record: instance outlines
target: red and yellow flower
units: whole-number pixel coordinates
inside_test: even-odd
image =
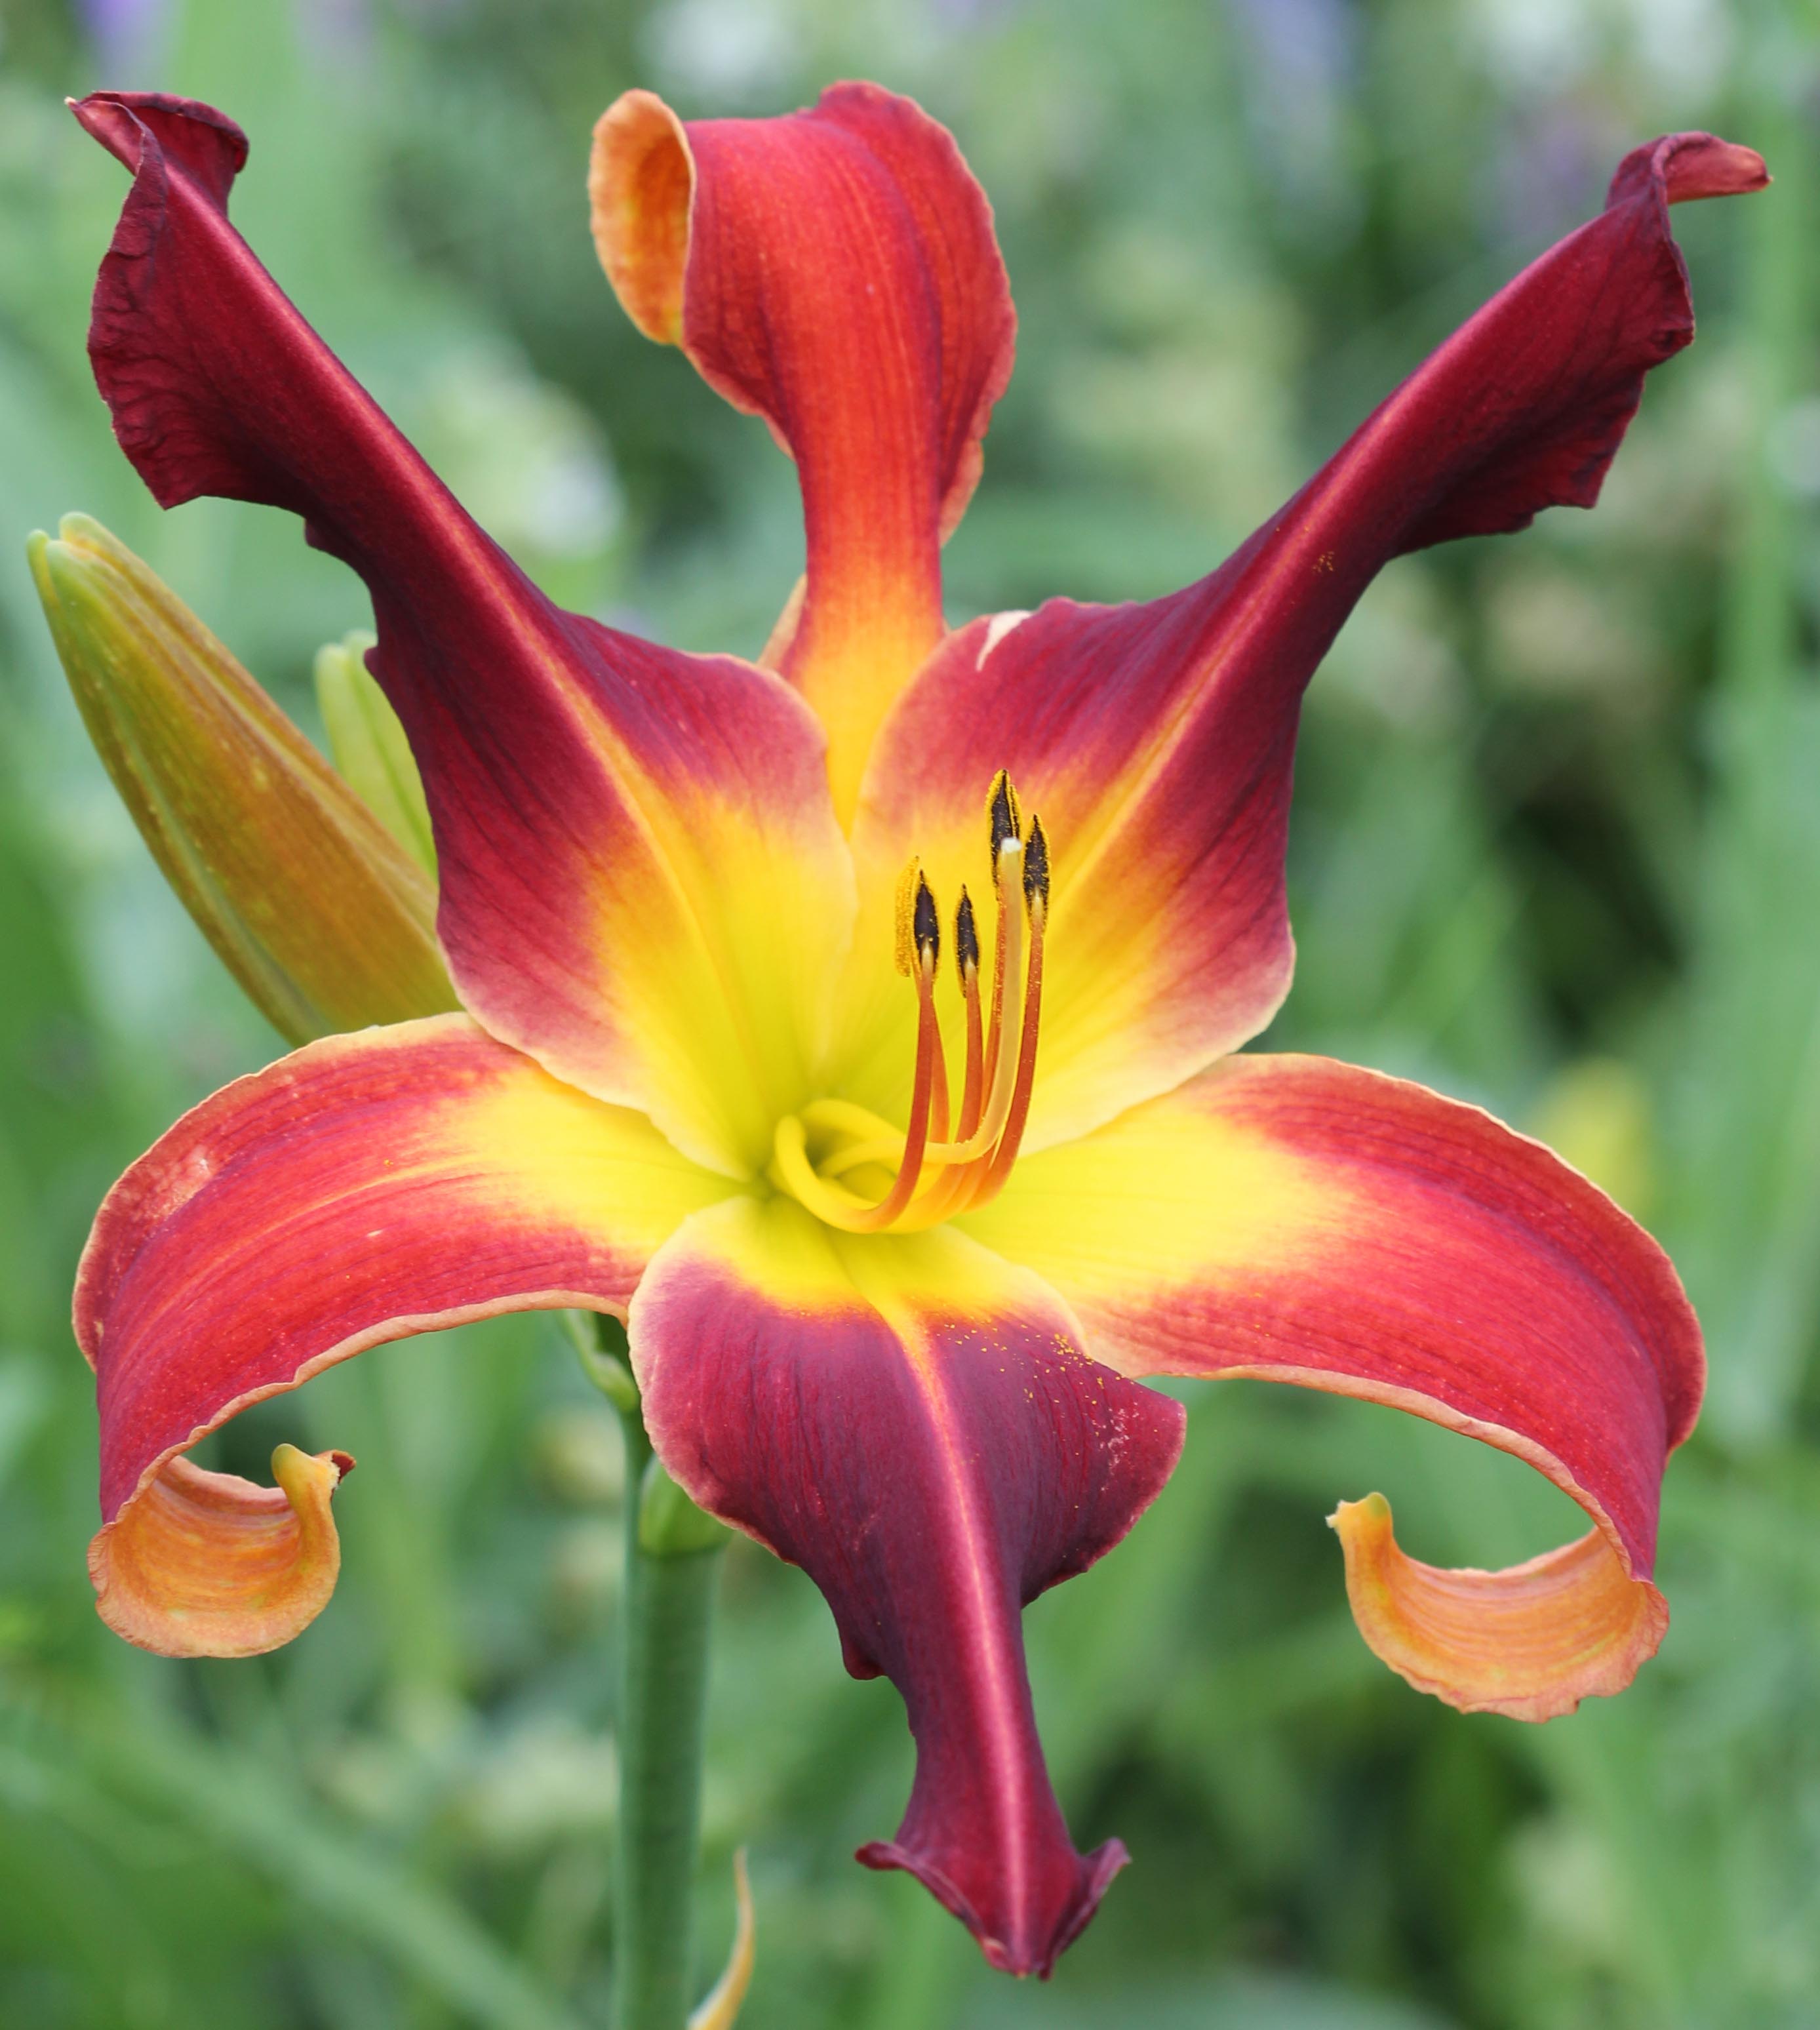
[[[166,506],[207,493],[281,506],[366,581],[379,628],[372,662],[421,765],[439,858],[440,944],[463,1010],[316,1042],[206,1101],[127,1173],[102,1206],[80,1276],[77,1327],[99,1380],[103,1525],[91,1554],[102,1615],[129,1639],[169,1654],[246,1654],[285,1641],[322,1608],[338,1562],[329,1500],[344,1460],[281,1448],[273,1490],[194,1467],[184,1454],[234,1412],[378,1341],[511,1309],[580,1306],[622,1316],[657,1455],[697,1503],[808,1570],[830,1603],[851,1670],[900,1686],[919,1757],[904,1824],[860,1858],[914,1872],[1007,1969],[1042,1972],[1088,1918],[1124,1850],[1075,1852],[1042,1765],[1020,1646],[1021,1606],[1117,1542],[1172,1468],[1183,1417],[1146,1376],[1263,1376],[1394,1404],[1528,1459],[1586,1510],[1587,1535],[1513,1571],[1445,1572],[1406,1557],[1376,1495],[1335,1515],[1358,1626],[1394,1669],[1457,1706],[1541,1720],[1627,1684],[1666,1625],[1651,1573],[1663,1466],[1696,1418],[1703,1373],[1698,1329],[1666,1257],[1583,1177],[1482,1113],[1402,1081],[1312,1057],[1233,1054],[1271,1019],[1291,978],[1283,861],[1299,696],[1350,606],[1389,558],[1454,537],[1520,529],[1549,504],[1592,504],[1651,369],[1692,334],[1670,203],[1760,186],[1759,158],[1703,134],[1669,136],[1626,158],[1602,214],[1525,270],[1387,400],[1299,494],[1209,578],[1154,604],[945,620],[940,549],[977,482],[988,415],[1011,370],[1015,318],[987,206],[948,134],[906,100],[848,84],[787,118],[685,124],[646,93],[622,99],[597,128],[590,188],[600,254],[632,318],[772,429],[800,474],[808,570],[760,662],[677,653],[553,607],[464,513],[260,267],[226,217],[247,143],[230,121],[190,101],[102,93],[75,110],[134,179],[96,293],[91,354],[124,448]]]

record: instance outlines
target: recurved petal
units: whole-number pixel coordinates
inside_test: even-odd
[[[830,728],[830,771],[841,816],[850,814],[867,749],[884,710],[942,633],[939,543],[959,519],[979,475],[988,415],[1011,374],[1016,321],[988,204],[947,132],[912,102],[867,84],[842,84],[825,91],[814,108],[778,118],[683,122],[649,92],[629,92],[604,114],[596,128],[589,187],[596,246],[625,308],[646,336],[682,346],[705,379],[736,407],[764,417],[799,467],[808,534],[806,596],[780,660]]]
[[[682,1158],[645,1120],[566,1087],[459,1015],[323,1040],[224,1089],[184,1118],[124,1176],[101,1207],[78,1275],[76,1336],[98,1375],[103,1526],[91,1555],[104,1617],[132,1641],[170,1654],[240,1654],[277,1646],[312,1619],[332,1590],[338,1556],[328,1497],[350,1460],[279,1448],[276,1491],[197,1469],[179,1456],[236,1412],[373,1344],[501,1311],[570,1305],[622,1311],[644,1263],[680,1220],[725,1192],[725,1182]]]
[[[1122,1536],[1168,1477],[1182,1442],[1179,1407],[1086,1359],[1068,1310],[1040,1281],[947,1229],[904,1239],[838,1235],[784,1199],[729,1201],[689,1221],[653,1260],[633,1299],[628,1325],[649,1431],[667,1470],[699,1504],[804,1568],[829,1599],[854,1675],[889,1675],[904,1696],[918,1753],[916,1783],[896,1839],[860,1850],[867,1865],[907,1868],[971,1928],[994,1965],[1042,1974],[1088,1919],[1125,1851],[1116,1840],[1084,1858],[1073,1850],[1042,1761],[1022,1653],[1020,1608],[1047,1586],[1084,1568]]]
[[[1648,1236],[1577,1172],[1481,1112],[1417,1086],[1318,1058],[1238,1056],[1079,1141],[1020,1161],[1002,1198],[964,1223],[977,1238],[1049,1279],[1081,1318],[1094,1355],[1127,1374],[1246,1375],[1294,1382],[1401,1407],[1528,1460],[1580,1504],[1595,1527],[1582,1543],[1504,1573],[1441,1572],[1405,1558],[1391,1541],[1388,1508],[1376,1497],[1339,1511],[1351,1601],[1367,1641],[1412,1682],[1459,1706],[1542,1719],[1622,1686],[1658,1644],[1667,1614],[1651,1578],[1665,1458],[1693,1426],[1705,1375],[1698,1326],[1670,1264]]]
[[[852,876],[827,795],[822,730],[783,681],[743,662],[673,653],[555,608],[474,523],[285,298],[227,221],[227,192],[247,153],[240,130],[211,108],[150,95],[98,94],[77,106],[77,118],[134,172],[134,182],[97,285],[89,349],[123,448],[165,505],[210,493],[273,504],[306,517],[310,539],[354,565],[372,592],[379,638],[371,665],[403,723],[424,781],[440,868],[440,932],[462,1002],[494,1032],[597,1097],[648,1112],[692,1155],[736,1174],[762,1158],[774,1119],[800,1101],[804,1063],[822,1038],[829,970],[849,930]]]
[[[1655,142],[1626,159],[1605,211],[1527,268],[1424,363],[1305,488],[1209,578],[1150,604],[1098,608],[1054,600],[1031,616],[1002,615],[951,636],[916,679],[883,726],[864,779],[853,837],[863,893],[856,953],[886,935],[895,874],[913,852],[942,895],[981,879],[983,798],[1001,767],[1044,821],[1053,857],[1041,1067],[1026,1147],[1079,1135],[1186,1077],[1261,1029],[1287,990],[1293,957],[1283,890],[1283,854],[1301,693],[1352,606],[1381,566],[1397,555],[1454,537],[1517,530],[1549,504],[1591,505],[1639,399],[1644,373],[1688,342],[1694,328],[1684,270],[1668,227],[1669,201],[1756,187],[1763,166],[1751,151],[1693,134]],[[859,1097],[893,1112],[911,1055],[903,1007],[856,978],[842,1046]]]

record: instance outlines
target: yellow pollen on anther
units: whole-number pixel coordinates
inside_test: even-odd
[[[1032,816],[1027,834],[1011,779],[1002,770],[993,782],[986,809],[996,918],[989,1018],[982,1008],[980,942],[972,904],[964,888],[954,920],[956,963],[965,1013],[966,1036],[959,1112],[950,1140],[950,1085],[934,997],[942,944],[940,910],[917,858],[908,862],[897,883],[894,961],[914,985],[918,1001],[916,1061],[908,1127],[901,1130],[870,1110],[838,1098],[819,1099],[777,1125],[769,1177],[826,1223],[848,1232],[914,1231],[934,1225],[997,1194],[1015,1160],[1030,1105],[1040,1010],[1042,946],[1049,889],[1049,846],[1039,820]],[[869,1199],[841,1180],[869,1169],[894,1173],[882,1198]]]

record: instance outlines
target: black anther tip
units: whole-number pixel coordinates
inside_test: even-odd
[[[1023,884],[1027,903],[1033,908],[1039,904],[1046,908],[1051,887],[1048,843],[1039,819],[1033,817],[1029,835],[1025,843]]]
[[[926,954],[931,966],[939,957],[940,944],[939,916],[934,895],[925,878],[919,876],[915,899],[912,922],[914,940],[919,956]]]
[[[966,888],[963,886],[956,912],[955,928],[956,966],[964,989],[969,973],[977,975],[980,963],[980,950],[974,909]]]
[[[1020,828],[1017,800],[1007,771],[1001,770],[994,780],[989,800],[988,812],[990,850],[995,869],[999,853],[1005,843],[1020,838]]]

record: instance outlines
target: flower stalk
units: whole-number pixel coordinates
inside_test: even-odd
[[[571,1314],[584,1368],[618,1411],[626,1448],[627,1505],[618,1734],[621,1784],[615,1915],[615,2030],[684,2030],[691,2021],[693,1891],[697,1863],[711,1625],[721,1552],[730,1533],[693,1503],[656,1461],[624,1353],[625,1329],[609,1317]]]

